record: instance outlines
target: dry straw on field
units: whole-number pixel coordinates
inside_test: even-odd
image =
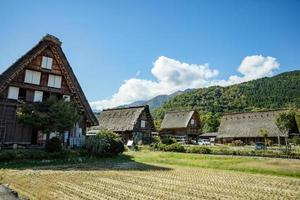
[[[4,177],[4,181],[9,184],[22,195],[31,199],[53,199],[76,200],[82,199],[86,200],[109,199],[141,199],[145,200],[150,199],[156,200],[157,199],[299,199],[300,195],[300,179],[271,176],[207,169],[180,168],[170,169],[147,169],[127,170],[130,164],[128,162],[125,169],[107,169],[81,169],[81,171],[72,168],[66,169],[22,170],[10,170],[5,173]]]

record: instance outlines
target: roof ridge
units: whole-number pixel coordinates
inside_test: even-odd
[[[166,111],[166,115],[168,113],[177,113],[186,112],[197,111],[195,110],[183,110],[179,111]]]
[[[50,41],[60,46],[61,46],[62,43],[59,38],[55,36],[50,34],[46,34],[41,40],[42,41]]]
[[[228,113],[224,113],[223,117],[224,116],[231,115],[246,114],[258,113],[271,112],[282,111],[289,110],[285,108],[281,108],[279,109],[273,109],[267,110],[257,111],[253,111],[239,112]]]
[[[115,108],[103,109],[103,111],[106,111],[119,110],[131,109],[138,108],[145,108],[149,105],[145,105],[141,106],[135,106],[127,107]]]

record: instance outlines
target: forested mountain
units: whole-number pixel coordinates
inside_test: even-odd
[[[206,122],[204,129],[205,132],[212,131],[216,131],[219,124],[219,120],[223,113],[238,112],[263,110],[285,108],[289,107],[291,105],[300,107],[300,70],[288,72],[271,77],[263,78],[247,82],[226,87],[214,86],[208,88],[194,89],[176,96],[162,105],[162,106],[154,111],[153,115],[158,127],[166,111],[171,110],[178,110],[195,109],[199,111],[202,117],[202,121]]]
[[[149,105],[150,110],[152,111],[160,107],[166,102],[177,95],[178,95],[190,90],[185,90],[187,91],[178,91],[169,95],[159,95],[149,100],[141,101],[137,101],[130,104],[119,106],[117,107],[120,108],[136,106]]]

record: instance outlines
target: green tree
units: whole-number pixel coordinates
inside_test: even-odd
[[[34,103],[30,104],[24,103],[19,106],[17,110],[17,117],[19,122],[32,126],[36,130],[41,131],[49,135],[50,132],[57,132],[62,133],[71,129],[78,120],[79,119],[79,115],[75,106],[73,102],[67,102],[63,100],[58,100],[54,97],[47,100],[48,101]]]
[[[269,134],[269,131],[267,129],[261,128],[259,131],[259,135],[263,137],[264,137],[264,142],[266,148],[267,146],[267,138]]]
[[[60,133],[61,133],[68,130],[73,127],[75,122],[76,123],[79,119],[79,115],[75,106],[73,102],[67,102],[63,100],[59,100],[57,101],[53,101],[50,105],[49,110],[49,114],[50,120],[52,123],[51,127],[52,131],[56,131]]]
[[[279,129],[285,136],[286,149],[287,147],[288,149],[288,135],[289,131],[293,128],[295,121],[295,112],[291,111],[286,111],[284,112],[280,112],[276,119],[276,124]],[[280,140],[278,142],[280,145]]]
[[[201,118],[201,122],[203,123],[202,130],[203,133],[210,132],[217,132],[218,130],[218,128],[220,124],[220,115],[211,113],[210,111],[209,113],[201,115],[200,114]]]

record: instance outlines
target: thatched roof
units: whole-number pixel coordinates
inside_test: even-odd
[[[187,128],[189,123],[189,122],[196,111],[173,111],[171,112],[167,112],[165,115],[161,125],[161,129],[165,129],[180,128]]]
[[[264,111],[262,112],[237,113],[235,114],[227,114],[222,117],[221,122],[219,129],[217,138],[232,138],[255,137],[262,137],[259,132],[262,128],[268,130],[268,137],[276,137],[279,135],[284,138],[284,134],[280,132],[278,128],[275,123],[277,115],[281,111]]]
[[[146,106],[142,106],[123,108],[119,108],[103,110],[98,118],[99,126],[92,127],[93,131],[94,130],[108,129],[117,132],[130,131],[134,131],[136,128],[136,123],[137,125],[139,119],[143,112],[146,112],[147,115],[149,120],[148,123],[151,123],[151,127],[152,127],[154,132],[154,126],[152,118],[150,114],[149,108],[147,104]]]
[[[3,72],[0,77],[0,92],[6,89],[12,79],[20,72],[34,59],[47,48],[50,49],[61,68],[64,68],[67,72],[68,78],[72,81],[68,84],[72,84],[72,93],[74,94],[75,100],[79,108],[83,111],[87,118],[89,125],[97,125],[98,123],[96,117],[95,117],[89,104],[77,79],[63,51],[61,47],[62,42],[54,36],[48,34],[42,38],[35,46],[24,55],[20,58]]]

